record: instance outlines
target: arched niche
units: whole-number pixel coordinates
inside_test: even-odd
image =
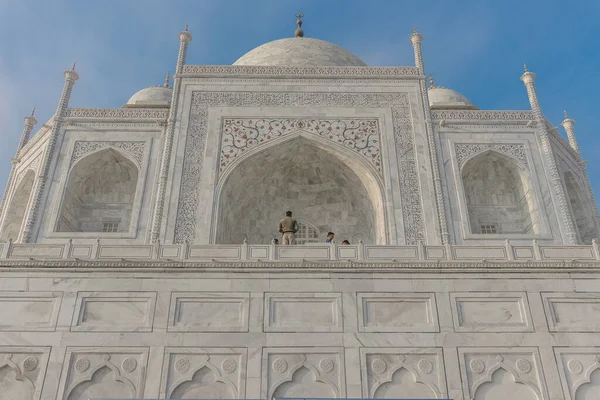
[[[387,240],[381,186],[375,175],[353,154],[349,155],[339,146],[300,135],[282,140],[253,154],[235,164],[222,179],[217,191],[218,201],[215,242],[221,244],[242,243],[245,238],[251,243],[269,243],[272,237],[278,237],[277,228],[279,221],[287,210],[293,211],[294,217],[301,221],[309,221],[321,234],[320,242],[324,242],[326,233],[333,230],[339,240],[360,236],[365,243],[385,244]]]
[[[471,233],[476,234],[534,234],[539,233],[539,212],[533,187],[522,167],[514,160],[509,157],[494,151],[487,151],[468,160],[465,164],[461,173]]]
[[[382,399],[386,398],[395,399],[405,398],[416,399],[434,399],[438,397],[435,392],[425,384],[417,381],[417,378],[414,373],[404,368],[400,368],[393,373],[390,381],[382,384],[375,390],[373,398]]]
[[[484,383],[477,388],[475,392],[474,400],[505,400],[509,399],[530,400],[541,400],[531,388],[525,384],[516,382],[512,374],[502,368],[498,368],[492,375],[491,381]]]
[[[79,400],[115,398],[119,399],[130,398],[136,395],[132,387],[119,379],[116,373],[107,366],[104,366],[96,370],[89,380],[85,380],[74,387],[69,394],[67,400]]]
[[[231,387],[217,376],[214,371],[205,366],[194,373],[191,379],[181,383],[173,390],[169,398],[174,399],[233,399],[238,396]]]
[[[302,366],[293,373],[291,380],[281,384],[274,390],[272,398],[301,398],[328,399],[337,397],[336,393],[331,386],[324,382],[318,380],[314,372],[304,366]]]
[[[18,185],[13,195],[6,213],[1,235],[0,236],[0,241],[7,241],[10,239],[17,241],[23,225],[25,215],[31,196],[35,179],[35,174],[33,170],[29,170],[21,180]]]
[[[574,400],[595,400],[600,399],[600,369],[596,369],[589,375],[589,381],[583,384],[576,389],[575,393]]]
[[[577,181],[571,171],[565,171],[564,176],[565,184],[570,202],[572,213],[581,241],[585,244],[591,244],[592,240],[597,237],[596,230],[592,214],[589,205],[589,201],[582,191]]]
[[[134,163],[121,153],[111,148],[107,148],[89,155],[78,161],[71,169],[62,201],[57,232],[103,232],[107,233],[122,232],[129,232],[138,178],[138,168]]]
[[[17,371],[8,365],[0,366],[0,399],[5,400],[33,400],[34,396],[34,389],[32,383],[28,378],[19,375]]]

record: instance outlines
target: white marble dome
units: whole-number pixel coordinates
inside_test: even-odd
[[[298,37],[275,40],[262,45],[248,52],[238,59],[233,65],[289,66],[295,66],[299,67],[310,66],[367,66],[364,62],[348,51],[332,43],[312,38]]]
[[[479,109],[474,105],[463,95],[453,90],[443,87],[434,86],[429,88],[428,93],[430,108],[434,110],[437,109]]]
[[[131,97],[123,107],[131,108],[138,107],[148,108],[149,107],[169,107],[172,95],[172,88],[164,86],[153,86],[140,90]]]

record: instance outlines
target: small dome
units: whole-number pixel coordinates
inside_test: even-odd
[[[428,92],[429,102],[431,110],[442,109],[469,109],[476,110],[479,108],[471,104],[469,100],[461,94],[453,90],[443,87],[433,86],[435,87],[429,87]]]
[[[354,55],[346,50],[332,43],[312,38],[297,37],[276,40],[262,45],[250,51],[238,59],[233,65],[288,66],[300,67],[309,66],[366,66],[366,64]]]
[[[163,86],[155,86],[146,88],[139,91],[132,96],[123,107],[130,108],[141,107],[139,108],[162,107],[169,107],[170,105],[172,94],[172,88]]]

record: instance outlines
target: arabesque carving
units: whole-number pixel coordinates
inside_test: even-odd
[[[332,119],[328,120],[306,119],[299,119],[225,118],[222,122],[222,130],[220,160],[220,171],[222,171],[244,152],[300,130],[329,140],[354,151],[366,158],[381,175],[382,171],[380,152],[380,136],[379,121],[375,119]]]

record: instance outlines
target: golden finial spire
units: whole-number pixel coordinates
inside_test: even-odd
[[[433,88],[435,87],[434,83],[434,79],[431,73],[429,79],[430,86],[428,87]]]
[[[297,24],[297,28],[294,33],[295,35],[295,37],[302,37],[304,36],[304,32],[302,28],[303,21],[302,20],[302,19],[304,16],[299,10],[296,15],[297,19],[296,24]]]
[[[524,64],[524,72],[528,72],[528,69],[526,64]]]
[[[413,28],[413,33],[416,34],[417,33],[417,29],[415,24]]]
[[[170,72],[168,72],[165,78],[165,82],[163,86],[167,88],[170,88]]]

